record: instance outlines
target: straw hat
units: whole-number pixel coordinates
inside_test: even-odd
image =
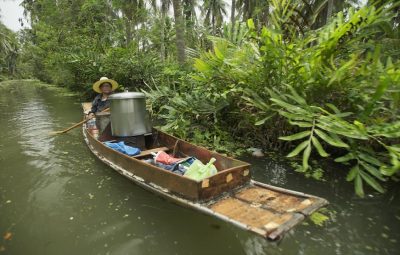
[[[102,93],[100,86],[104,83],[110,83],[112,87],[112,91],[113,91],[118,87],[118,83],[115,81],[106,77],[101,77],[98,81],[93,84],[93,90],[97,92],[98,93]]]

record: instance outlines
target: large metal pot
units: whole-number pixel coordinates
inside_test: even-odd
[[[112,134],[119,137],[136,136],[145,134],[151,132],[151,127],[146,109],[145,94],[138,92],[125,92],[121,93],[112,94],[109,98],[110,102],[111,122]]]

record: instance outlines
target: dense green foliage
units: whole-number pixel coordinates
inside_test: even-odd
[[[17,70],[20,76],[33,77],[81,92],[92,97],[91,84],[101,76],[115,78],[123,87],[146,92],[151,113],[163,123],[162,128],[178,136],[226,153],[239,153],[253,146],[289,152],[288,156],[300,161],[297,170],[309,175],[320,176],[321,169],[309,159],[328,157],[350,169],[346,180],[355,182],[355,190],[358,195],[363,196],[365,183],[380,192],[385,191],[382,182],[396,179],[400,172],[400,122],[399,118],[400,90],[400,52],[399,5],[394,1],[370,1],[362,7],[355,1],[317,0],[313,1],[279,0],[264,1],[240,0],[225,1],[215,0],[198,1],[194,0],[153,1],[137,0],[58,0],[23,0],[23,5],[32,28],[20,31]],[[0,64],[7,60],[3,57]]]
[[[248,145],[250,141],[264,147],[285,148],[288,143],[279,144],[278,139],[289,142],[293,148],[287,157],[295,157],[301,154],[298,170],[305,173],[320,170],[310,165],[310,157],[335,157],[335,161],[350,166],[347,181],[354,181],[356,194],[364,196],[363,182],[380,192],[385,191],[379,182],[396,177],[400,169],[400,131],[399,112],[400,80],[398,27],[392,26],[393,14],[389,8],[369,6],[357,10],[349,9],[346,14],[341,12],[325,26],[317,30],[309,30],[300,35],[296,24],[286,23],[292,14],[284,4],[276,2],[270,26],[257,30],[252,20],[248,21],[248,32],[237,31],[241,36],[233,42],[229,38],[212,37],[213,47],[211,51],[203,52],[194,61],[195,70],[182,80],[178,89],[158,87],[150,92],[149,96],[154,104],[158,104],[159,117],[165,119],[168,124],[164,128],[186,138],[227,151],[231,150],[230,138]]]
[[[125,6],[122,0],[111,3],[107,1],[75,1],[71,6],[70,1],[44,1],[24,1],[22,5],[29,11],[32,29],[22,36],[27,41],[25,46],[27,58],[31,60],[34,68],[33,72],[34,76],[42,80],[68,87],[74,90],[92,93],[91,88],[92,82],[102,76],[112,77],[120,82],[124,86],[129,87],[144,85],[143,81],[160,72],[159,61],[148,44],[148,39],[143,34],[145,27],[137,30],[134,35],[130,30],[135,25],[133,20],[140,22],[144,19],[139,6]],[[120,16],[120,12],[136,13],[132,16]],[[136,40],[131,39],[135,36]]]
[[[7,28],[0,22],[0,80],[1,82],[5,77],[14,76],[16,73],[17,56],[18,48],[18,40],[16,34]]]

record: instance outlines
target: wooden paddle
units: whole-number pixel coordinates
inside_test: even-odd
[[[77,123],[70,127],[64,130],[60,131],[56,131],[49,133],[52,135],[63,134],[77,127],[78,127],[87,122],[94,117],[90,117],[92,118],[88,118],[78,123]],[[110,110],[110,108],[107,108],[103,110],[100,112],[105,112]]]

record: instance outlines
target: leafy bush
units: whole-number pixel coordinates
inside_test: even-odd
[[[394,35],[397,28],[393,23],[390,6],[366,6],[358,10],[350,9],[346,14],[340,13],[325,26],[317,30],[299,31],[297,24],[291,24],[289,16],[293,14],[280,6],[274,6],[272,15],[273,25],[257,30],[250,19],[241,40],[232,43],[230,38],[209,38],[213,45],[212,50],[198,52],[193,60],[194,71],[180,79],[179,86],[169,87],[162,84],[148,93],[153,105],[158,99],[165,104],[156,111],[157,116],[166,122],[165,129],[182,137],[205,142],[215,148],[215,141],[222,141],[228,144],[234,141],[246,144],[258,143],[264,147],[292,149],[287,157],[295,157],[302,153],[300,171],[307,173],[312,169],[309,162],[310,157],[334,157],[335,161],[349,166],[348,181],[353,181],[357,195],[364,196],[364,182],[379,192],[385,191],[381,183],[400,174],[399,116],[400,102],[400,71],[398,63],[400,51],[384,45],[389,34]],[[274,5],[285,4],[275,0]]]

